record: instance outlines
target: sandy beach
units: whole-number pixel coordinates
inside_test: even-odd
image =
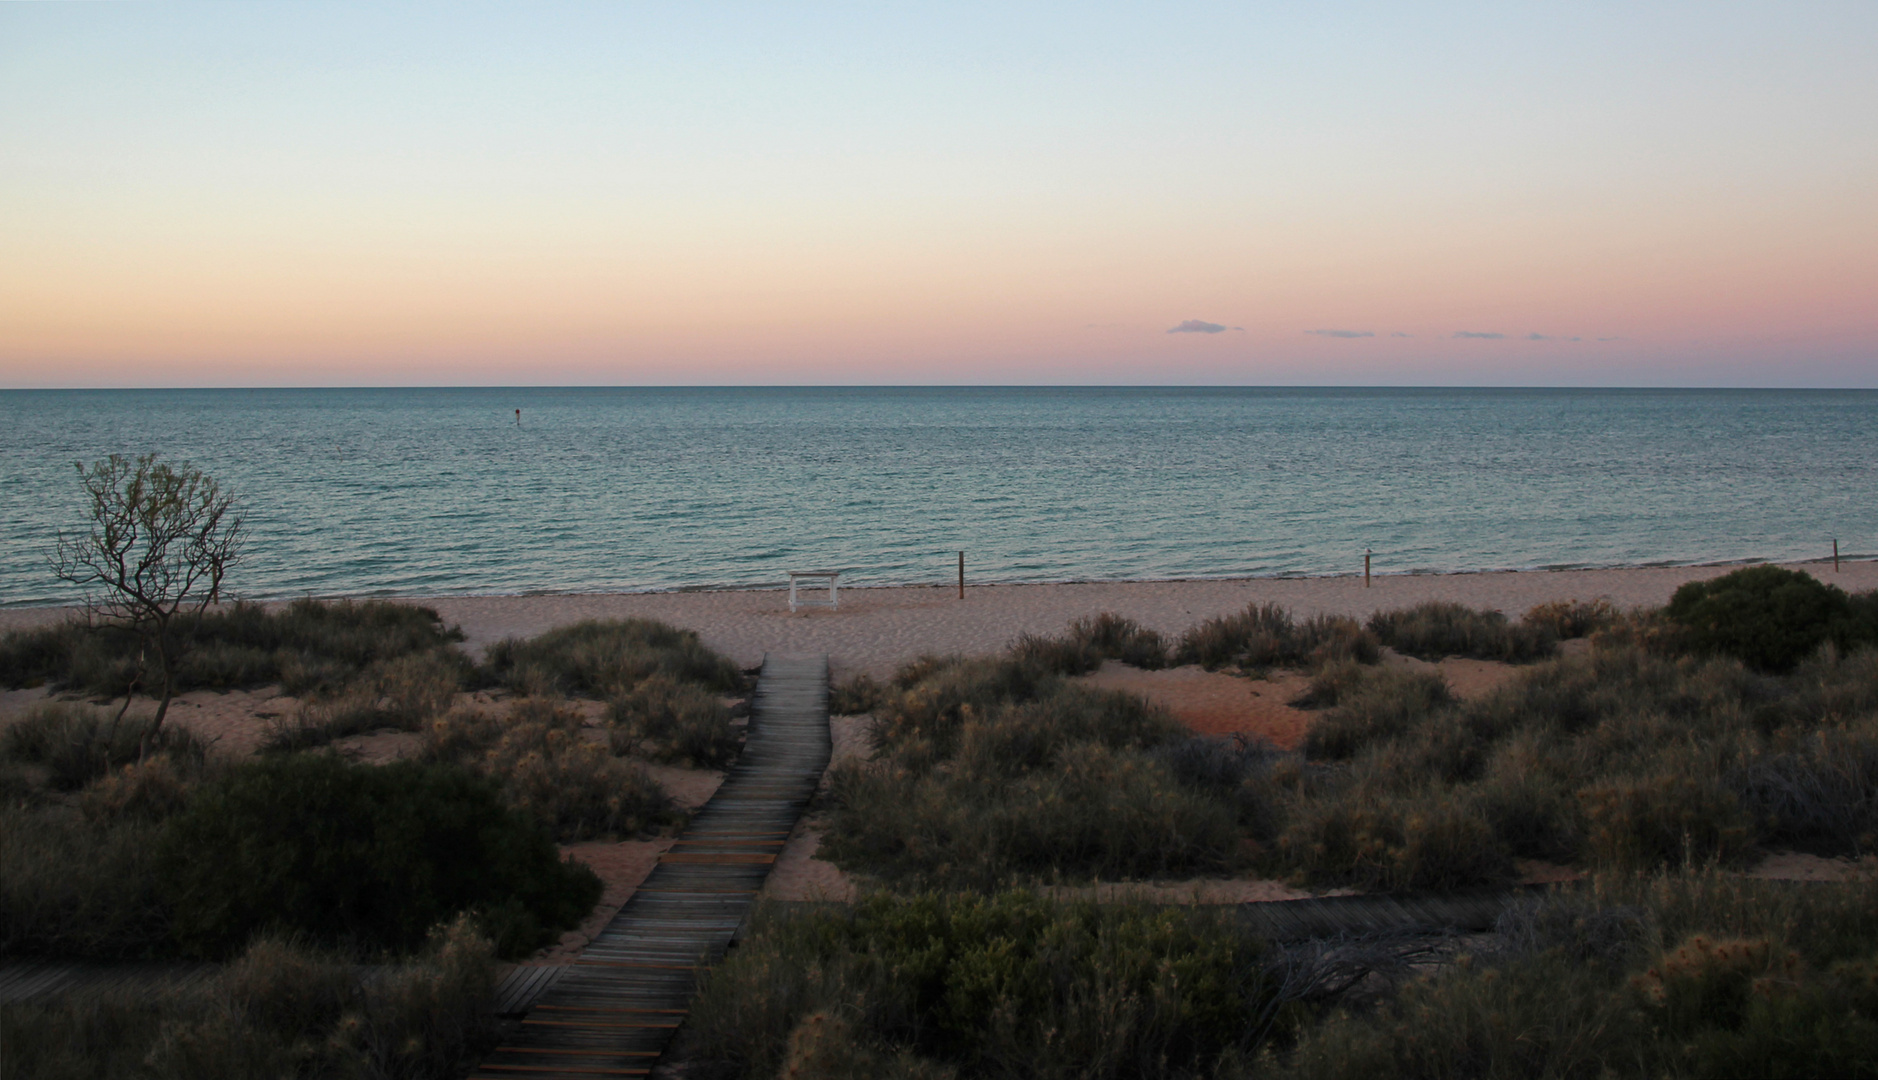
[[[1300,616],[1330,612],[1358,617],[1435,599],[1500,610],[1515,618],[1536,604],[1558,600],[1607,600],[1621,608],[1663,605],[1684,582],[1712,578],[1738,568],[1730,565],[1422,575],[1376,575],[1366,589],[1362,576],[968,586],[961,601],[953,583],[928,587],[842,588],[839,609],[788,610],[786,589],[640,593],[401,598],[436,609],[445,621],[462,627],[472,652],[505,637],[527,637],[579,620],[632,617],[654,618],[699,632],[705,643],[747,667],[757,666],[766,652],[827,653],[837,679],[860,671],[882,678],[906,661],[925,654],[980,654],[998,651],[1024,633],[1055,634],[1076,618],[1112,611],[1172,637],[1205,619],[1238,611],[1252,603],[1276,602]],[[1788,564],[1853,593],[1878,588],[1878,561],[1843,562],[1836,574],[1830,561]],[[0,610],[0,630],[43,624],[69,616],[69,608],[29,608]]]

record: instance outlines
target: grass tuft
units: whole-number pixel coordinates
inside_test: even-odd
[[[1558,636],[1549,618],[1512,624],[1501,612],[1475,610],[1456,603],[1429,601],[1404,610],[1375,613],[1366,624],[1379,641],[1403,654],[1431,661],[1453,656],[1523,664],[1551,656],[1556,650]]]
[[[727,659],[704,647],[695,631],[681,630],[650,619],[590,620],[555,629],[531,639],[506,639],[488,647],[484,667],[490,680],[523,694],[542,696],[555,693],[604,699],[627,693],[644,680],[656,674],[726,693],[742,689],[743,674]]]
[[[1173,651],[1176,664],[1197,663],[1210,670],[1231,666],[1248,669],[1288,666],[1316,668],[1338,662],[1374,663],[1379,657],[1377,638],[1353,620],[1342,616],[1318,615],[1297,623],[1282,606],[1253,604],[1239,614],[1208,619],[1186,631]]]

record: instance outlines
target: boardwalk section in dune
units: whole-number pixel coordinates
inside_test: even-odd
[[[831,754],[825,656],[767,656],[754,698],[750,731],[742,754],[720,788],[615,917],[570,966],[540,990],[514,1036],[490,1055],[471,1075],[478,1078],[634,1077],[648,1074],[685,1017],[700,973],[720,960],[820,780]]]

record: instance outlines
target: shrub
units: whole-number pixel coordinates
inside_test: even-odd
[[[1374,1010],[1343,1012],[1300,1026],[1296,1052],[1270,1064],[1277,1075],[1301,1077],[1594,1076],[1809,1076],[1870,1075],[1878,1058],[1878,994],[1878,881],[1803,884],[1759,881],[1709,867],[1645,875],[1599,874],[1584,886],[1554,890],[1508,911],[1495,929],[1501,945],[1486,944],[1426,978],[1409,982]]]
[[[903,668],[895,680],[898,691],[877,707],[872,735],[876,752],[898,749],[923,741],[940,757],[949,757],[955,750],[958,731],[968,715],[980,716],[1000,705],[1033,700],[1063,687],[1060,678],[1035,666],[1006,659],[927,658]]]
[[[179,615],[172,630],[186,647],[176,672],[176,690],[248,688],[278,681],[289,694],[336,694],[373,663],[388,663],[410,655],[443,652],[464,638],[459,630],[444,627],[435,610],[392,601],[320,601],[304,598],[278,609],[239,601],[195,615]],[[49,682],[68,689],[103,695],[122,694],[135,674],[137,642],[134,633],[68,624],[0,635],[0,682],[14,687]]]
[[[1446,684],[1437,673],[1385,667],[1370,671],[1352,687],[1337,690],[1338,705],[1313,721],[1306,733],[1303,747],[1307,756],[1316,759],[1345,760],[1363,749],[1409,732],[1452,701]]]
[[[1107,612],[1073,621],[1064,636],[1055,638],[1031,634],[1021,635],[1008,652],[1015,662],[1033,666],[1053,674],[1072,676],[1094,671],[1106,659],[1118,660],[1142,668],[1157,669],[1166,665],[1168,648],[1160,633],[1142,627],[1132,620]]]
[[[159,892],[154,849],[161,827],[130,815],[113,821],[90,821],[60,806],[32,809],[0,809],[0,955],[15,957],[29,955],[109,959],[142,957],[164,952],[169,945],[169,912]]]
[[[1826,855],[1862,855],[1878,848],[1878,740],[1867,734],[1820,730],[1793,751],[1762,755],[1733,772],[1730,786],[1755,820],[1763,837],[1771,842]]]
[[[589,620],[552,630],[533,639],[505,639],[487,648],[484,669],[490,680],[525,694],[540,695],[555,692],[601,699],[626,693],[647,677],[661,673],[675,680],[723,692],[735,692],[743,686],[743,675],[729,660],[704,647],[695,631],[681,630],[649,619]]]
[[[1529,732],[1516,735],[1492,750],[1484,777],[1472,790],[1483,815],[1491,824],[1498,842],[1515,857],[1568,862],[1579,852],[1582,825],[1573,786],[1553,759],[1553,749],[1541,735]]]
[[[1510,863],[1479,807],[1438,788],[1405,794],[1388,794],[1373,785],[1357,783],[1334,795],[1290,806],[1288,823],[1275,840],[1274,851],[1280,862],[1314,883],[1348,885],[1370,889],[1452,889],[1503,883],[1510,877]]]
[[[1091,618],[1078,619],[1069,626],[1068,636],[1072,639],[1084,643],[1099,656],[1146,669],[1157,669],[1165,666],[1169,649],[1166,642],[1158,632],[1142,627],[1131,619],[1105,612]]]
[[[323,755],[297,755],[238,766],[197,792],[184,812],[167,821],[159,846],[159,880],[174,917],[174,933],[189,951],[206,956],[230,953],[263,928],[304,933],[317,942],[402,951],[417,946],[430,927],[464,910],[479,909],[506,954],[524,951],[582,918],[598,897],[601,884],[587,868],[563,861],[534,822],[503,805],[495,786],[455,766],[399,762],[366,768]]]
[[[1251,605],[1239,614],[1208,619],[1187,630],[1174,650],[1175,663],[1198,663],[1210,670],[1230,665],[1248,669],[1287,665],[1316,667],[1339,661],[1375,662],[1379,657],[1377,638],[1348,617],[1319,615],[1298,624],[1284,608],[1270,603]]]
[[[837,864],[905,881],[992,886],[1015,876],[1079,879],[1153,876],[1226,870],[1237,856],[1238,831],[1232,806],[1182,787],[1163,766],[1137,751],[1113,750],[1098,743],[1073,743],[1058,753],[1048,766],[1014,776],[947,770],[921,774],[894,767],[893,762],[842,764],[831,773],[829,798],[836,808],[823,848]]]
[[[159,1080],[240,1080],[260,1076],[335,1076],[437,1080],[458,1076],[494,1043],[489,1006],[493,971],[489,943],[477,937],[469,920],[461,918],[436,929],[422,954],[410,962],[382,967],[369,977],[344,958],[314,952],[288,939],[261,938],[217,975],[190,988],[162,994],[85,991],[11,1005],[0,1013],[0,1043],[8,1047],[7,1074],[49,1079],[131,1075]]]
[[[737,950],[708,975],[688,1023],[690,1051],[749,1076],[773,1077],[789,1066],[852,1069],[853,1056],[867,1055],[905,1076],[940,1076],[955,1068],[967,1075],[1057,1077],[1169,1077],[1202,1075],[1244,1053],[1258,1035],[1250,1023],[1274,997],[1265,970],[1266,951],[1214,912],[1054,902],[1021,892],[992,896],[869,897],[851,912],[827,911],[791,916],[761,914]]]
[[[1585,821],[1585,852],[1599,863],[1616,866],[1648,866],[1690,859],[1741,860],[1753,849],[1752,823],[1735,797],[1710,778],[1679,773],[1607,781],[1584,788],[1577,794]]]
[[[615,749],[634,747],[658,759],[691,764],[698,767],[721,768],[733,760],[741,748],[740,737],[731,724],[730,711],[717,696],[692,684],[681,683],[664,674],[653,674],[609,704],[609,717],[617,728]]]
[[[337,694],[301,704],[291,721],[272,727],[263,746],[269,752],[292,752],[324,746],[343,737],[389,728],[411,731],[421,730],[428,721],[448,710],[463,682],[468,663],[459,654],[437,651],[409,654],[370,665]]]
[[[189,787],[185,766],[179,766],[169,754],[158,754],[139,762],[133,762],[91,783],[80,794],[80,805],[86,816],[95,820],[108,821],[128,817],[159,821],[182,809],[186,803]]]
[[[866,714],[876,710],[889,691],[866,673],[858,673],[845,681],[831,687],[829,706],[832,715],[841,716]]]
[[[1364,682],[1369,670],[1367,666],[1355,661],[1340,661],[1324,665],[1313,673],[1306,692],[1288,703],[1291,707],[1309,709],[1323,708],[1335,705]]]
[[[424,760],[460,764],[498,783],[507,804],[527,814],[560,839],[572,840],[601,835],[635,835],[670,819],[669,800],[656,782],[639,766],[613,756],[606,745],[588,740],[579,714],[538,698],[515,703],[506,721],[472,711],[459,712],[433,723],[426,733]]]
[[[1227,802],[1235,808],[1240,825],[1256,838],[1267,839],[1276,831],[1279,815],[1272,776],[1280,764],[1294,761],[1296,757],[1262,741],[1235,734],[1231,741],[1202,737],[1162,745],[1153,756],[1167,767],[1178,782],[1212,799]]]
[[[1546,621],[1531,621],[1512,624],[1498,611],[1477,611],[1455,603],[1430,601],[1405,610],[1375,613],[1368,621],[1367,628],[1378,640],[1404,654],[1433,662],[1450,655],[1515,663],[1527,662],[1548,657],[1556,650],[1557,636]]]
[[[1150,752],[1186,735],[1165,713],[1136,696],[1067,683],[1037,663],[1017,659],[965,660],[927,659],[900,671],[895,690],[877,709],[873,732],[877,762],[842,765],[831,777],[831,801],[837,808],[826,845],[837,861],[907,880],[997,882],[1011,875],[1153,874],[1225,866],[1236,856],[1237,836],[1233,804],[1183,787]]]
[[[1742,569],[1706,582],[1691,582],[1679,587],[1665,611],[1667,617],[1684,628],[1693,647],[1734,657],[1761,671],[1786,672],[1816,651],[1822,643],[1832,639],[1843,649],[1866,639],[1867,629],[1854,617],[1853,606],[1844,592],[1805,573],[1772,566],[1757,566]]]
[[[0,635],[0,684],[10,688],[30,687],[59,682],[65,676],[69,659],[83,644],[83,633],[79,625],[72,621],[47,626],[8,631]]]
[[[1575,600],[1546,602],[1532,607],[1522,618],[1522,623],[1558,640],[1584,638],[1617,625],[1624,617],[1607,599],[1588,602]]]
[[[1420,1080],[1446,1080],[1453,1077],[1595,1077],[1613,1074],[1610,1061],[1632,1064],[1634,1051],[1650,1039],[1636,1019],[1636,1007],[1612,986],[1611,976],[1595,967],[1547,954],[1500,966],[1456,964],[1407,985],[1372,1011],[1339,1011],[1301,1029],[1297,1046],[1273,1075],[1311,1080],[1372,1076]],[[1639,1067],[1639,1075],[1655,1075]]]
[[[1071,637],[1058,638],[1026,633],[1020,636],[1010,647],[1008,654],[1014,662],[1054,675],[1073,676],[1097,670],[1103,659],[1102,655],[1084,641]]]
[[[478,770],[500,783],[505,800],[547,827],[560,840],[575,840],[604,835],[634,836],[667,820],[669,801],[661,787],[640,767],[610,755],[606,747],[586,740],[576,731],[536,724],[519,724],[508,727],[478,765]]]
[[[90,706],[51,701],[34,707],[25,716],[7,727],[0,739],[0,753],[16,761],[47,766],[52,785],[59,790],[75,790],[125,764],[136,761],[150,723],[147,717],[125,716],[119,721],[113,712]],[[166,726],[150,737],[149,751],[153,754],[165,754],[178,761],[199,764],[206,754],[203,745],[184,727]]]

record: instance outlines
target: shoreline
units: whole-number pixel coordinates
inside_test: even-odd
[[[500,600],[545,597],[634,596],[788,592],[788,583],[685,585],[636,589],[557,590],[551,589],[430,594],[383,590],[358,593],[301,591],[293,594],[235,598],[266,604],[279,604],[305,598],[327,601],[347,599],[422,602],[434,600]],[[1754,557],[1687,562],[1669,560],[1638,563],[1588,564],[1553,564],[1498,568],[1374,570],[1371,578],[1472,577],[1477,575],[1617,572],[1637,570],[1727,570],[1762,564],[1801,569],[1835,563],[1833,556],[1800,559],[1769,559]],[[968,588],[1315,581],[1365,577],[1361,571],[1307,572],[1279,571],[1271,573],[1206,576],[967,580]],[[79,611],[80,606],[55,602],[19,601],[0,603],[0,630],[9,629],[8,614],[48,611]],[[938,581],[887,582],[875,584],[842,584],[842,591],[956,588],[955,578]],[[1878,562],[1878,553],[1840,553],[1838,563]]]
[[[1361,575],[990,584],[969,584],[963,601],[957,599],[956,583],[843,588],[840,608],[788,612],[785,588],[724,589],[637,593],[542,593],[484,596],[371,596],[430,607],[466,633],[465,647],[473,653],[504,637],[528,637],[584,619],[652,618],[698,632],[706,645],[751,668],[769,652],[827,654],[837,679],[864,672],[880,679],[921,654],[992,654],[1024,634],[1058,634],[1074,619],[1111,611],[1173,638],[1208,618],[1234,613],[1253,603],[1277,603],[1299,616],[1338,614],[1363,619],[1375,612],[1438,600],[1500,610],[1516,618],[1536,604],[1559,600],[1607,600],[1621,608],[1661,606],[1686,581],[1709,579],[1748,563],[1594,569],[1376,574],[1367,588]],[[1831,571],[1831,560],[1782,563],[1854,592],[1878,589],[1878,561],[1842,558],[1840,572]],[[68,617],[76,607],[0,608],[0,631],[46,625]]]

